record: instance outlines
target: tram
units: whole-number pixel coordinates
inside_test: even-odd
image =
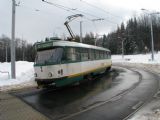
[[[107,70],[111,68],[112,63],[111,58],[111,53],[108,49],[91,45],[80,43],[68,41],[64,41],[60,39],[56,38],[43,42],[40,42],[36,43],[36,47],[37,53],[34,65],[35,77],[35,81],[37,82],[38,86],[55,85],[56,87],[60,87],[73,84],[78,83],[84,80],[84,78],[87,78],[87,76],[91,76],[102,73]]]

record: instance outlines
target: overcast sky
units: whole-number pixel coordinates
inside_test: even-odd
[[[82,14],[85,16],[82,18],[78,18],[73,21],[69,23],[72,29],[75,34],[79,34],[79,21],[83,21],[83,34],[91,32],[101,34],[99,35],[106,34],[115,29],[123,21],[125,21],[131,17],[142,13],[141,8],[147,9],[151,11],[160,11],[160,0],[47,0],[47,1],[73,9],[69,11],[62,9],[58,8],[52,5],[45,3],[40,0],[16,0],[17,3],[21,3],[16,8],[16,37],[25,39],[29,42],[33,42],[40,41],[46,37],[56,36],[54,35],[63,36],[61,35],[69,36],[68,32],[64,25],[67,16],[75,14]],[[11,12],[12,0],[0,0],[0,35],[4,34],[10,37],[11,35]],[[106,20],[92,22],[91,19],[96,19],[98,18],[103,18]]]

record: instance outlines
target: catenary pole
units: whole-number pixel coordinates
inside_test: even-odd
[[[124,41],[122,37],[122,59],[124,59]]]
[[[11,78],[14,79],[16,78],[16,74],[15,61],[15,20],[16,6],[16,1],[14,0],[12,0],[12,26],[11,30],[12,28],[11,39],[12,37],[11,44]]]
[[[8,62],[7,57],[8,59],[8,54],[7,47],[8,47],[6,43],[5,49],[6,47],[6,62]]]
[[[154,60],[154,44],[153,31],[152,19],[152,15],[155,14],[160,14],[160,12],[151,12],[148,10],[143,8],[140,10],[148,12],[148,14],[150,18],[150,25],[151,31],[150,29],[151,33],[151,54],[152,52],[151,58],[153,62]]]
[[[80,21],[80,43],[82,43],[82,21]]]
[[[152,55],[151,56],[153,62],[154,60],[154,44],[153,35],[153,31],[152,18],[152,14],[150,14],[150,19],[151,31],[151,43]]]

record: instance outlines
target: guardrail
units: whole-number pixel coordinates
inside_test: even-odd
[[[8,71],[0,71],[0,73],[4,73],[8,74],[8,79],[10,79],[10,75]]]

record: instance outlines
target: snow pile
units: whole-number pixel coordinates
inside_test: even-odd
[[[34,84],[35,84],[34,81],[34,75],[33,62],[21,61],[17,61],[16,64],[16,79],[10,79],[11,73],[11,64],[6,62],[4,63],[0,63],[0,91],[5,90],[11,89],[24,87],[28,85],[30,85],[30,86]]]
[[[128,120],[160,120],[160,103],[159,105],[160,101],[160,100],[155,100],[153,101],[146,106],[145,106],[139,111]]]
[[[154,55],[155,59],[153,62],[151,59],[151,54],[144,54],[130,55],[124,55],[124,59],[122,59],[122,55],[112,55],[112,62],[116,63],[117,62],[123,62],[134,63],[138,63],[153,64],[160,64],[160,52],[159,52],[155,54]]]

